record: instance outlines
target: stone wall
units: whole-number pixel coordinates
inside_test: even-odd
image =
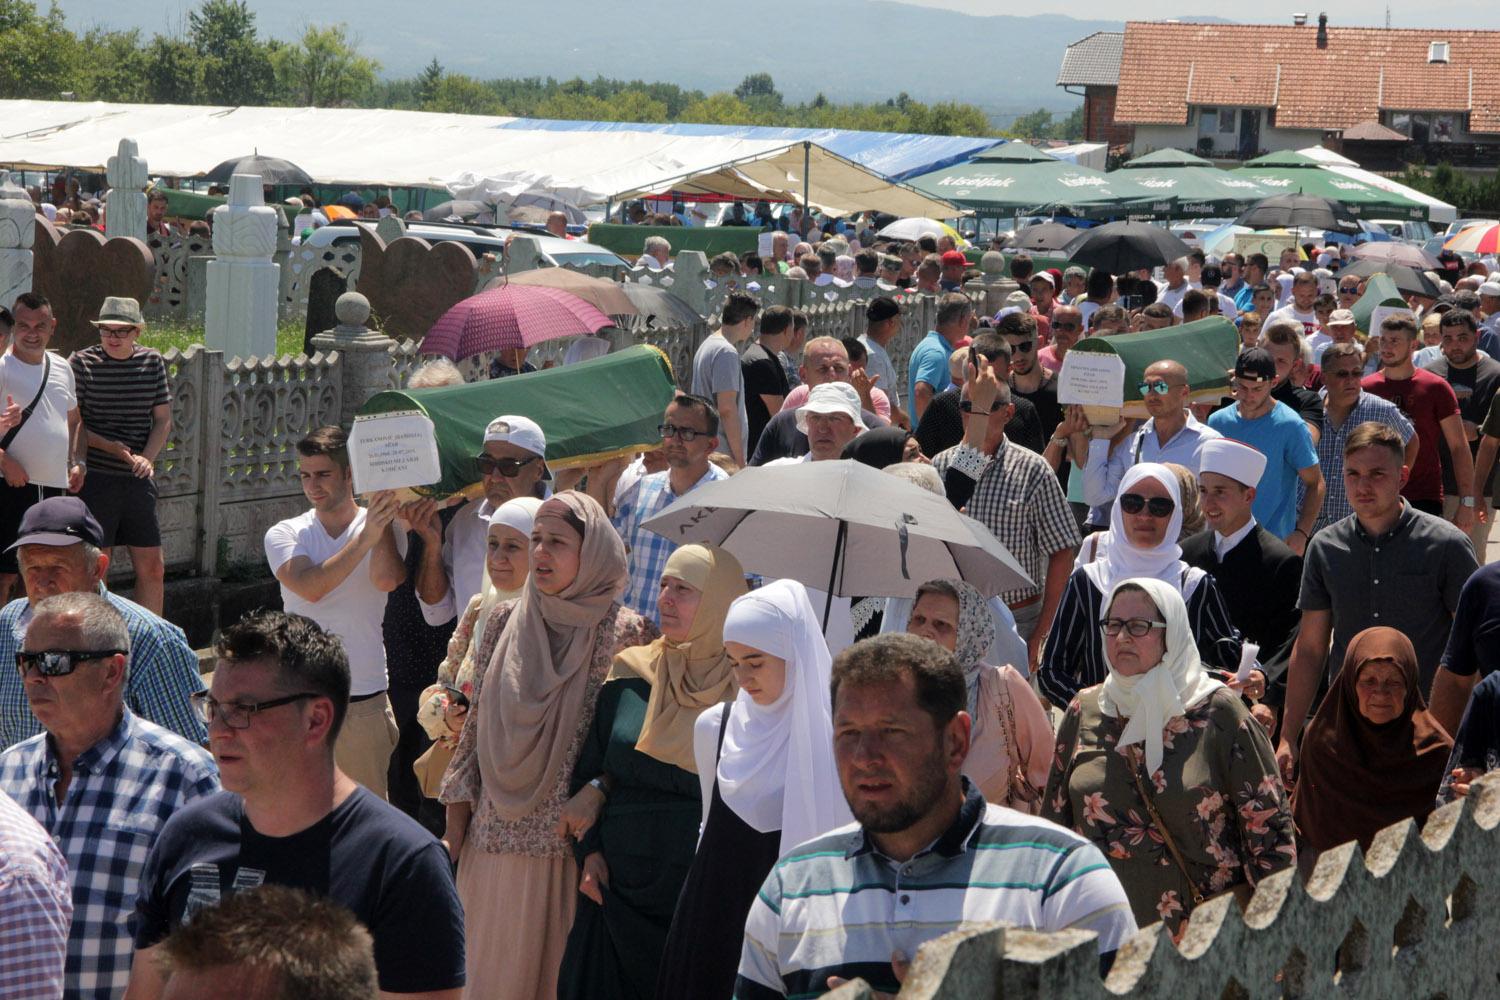
[[[1500,996],[1500,869],[1500,774],[1476,782],[1470,797],[1433,813],[1420,833],[1411,820],[1382,830],[1365,855],[1352,842],[1324,855],[1305,887],[1295,872],[1285,871],[1262,882],[1243,917],[1229,896],[1210,901],[1197,911],[1179,948],[1156,925],[1143,929],[1120,952],[1107,980],[1099,979],[1093,935],[1083,932],[1048,934],[997,928],[952,934],[932,941],[920,951],[900,994],[902,1000],[1113,1000],[1124,997],[1237,1000],[1257,998],[1368,998],[1372,1000],[1465,1000]],[[829,1000],[859,1000],[873,996],[862,980],[828,994]]]

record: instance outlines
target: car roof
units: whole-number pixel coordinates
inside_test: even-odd
[[[519,226],[487,225],[468,223],[416,221],[406,223],[406,234],[420,238],[434,238],[493,244],[500,248],[510,234],[525,235],[537,240],[541,251],[549,256],[571,255],[576,256],[581,254],[619,256],[609,249],[586,241],[559,238],[543,230]],[[376,222],[366,219],[342,219],[332,221],[320,230],[336,230],[330,238],[338,236],[338,229],[375,228]]]

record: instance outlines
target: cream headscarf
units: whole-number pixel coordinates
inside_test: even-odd
[[[1121,747],[1143,742],[1148,772],[1154,773],[1161,764],[1164,752],[1164,728],[1170,719],[1181,716],[1225,685],[1205,672],[1188,621],[1184,600],[1176,588],[1157,579],[1142,578],[1120,581],[1111,589],[1102,605],[1105,618],[1121,588],[1129,584],[1146,592],[1167,624],[1165,650],[1161,662],[1143,674],[1127,676],[1118,673],[1111,664],[1098,701],[1104,714],[1129,720],[1117,744]],[[1104,656],[1108,664],[1108,644],[1106,640]]]
[[[692,544],[678,547],[669,558],[662,574],[684,581],[702,594],[686,640],[679,645],[662,636],[650,644],[627,649],[616,656],[611,678],[636,675],[652,685],[636,750],[661,761],[697,774],[693,742],[694,724],[699,714],[708,707],[732,699],[736,692],[731,660],[723,648],[723,626],[732,601],[747,591],[744,572],[736,557],[716,546]]]
[[[477,751],[484,791],[502,819],[513,821],[532,813],[550,796],[583,712],[588,675],[599,629],[628,582],[625,547],[602,507],[586,494],[567,490],[542,503],[534,520],[555,522],[577,531],[576,521],[584,526],[576,578],[556,596],[539,591],[532,573],[497,642],[490,663],[490,679],[481,692]]]

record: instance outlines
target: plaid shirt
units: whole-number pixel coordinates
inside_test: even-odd
[[[1352,431],[1365,421],[1387,424],[1399,434],[1404,444],[1409,442],[1415,432],[1412,424],[1394,403],[1363,390],[1343,424],[1335,428],[1325,409],[1320,436],[1316,448],[1326,489],[1324,500],[1314,527],[1315,532],[1350,515],[1353,511],[1348,500],[1343,479],[1344,447]],[[1305,488],[1299,481],[1298,509]]]
[[[1002,592],[997,596],[1010,606],[1041,594],[1052,553],[1077,547],[1081,541],[1076,521],[1055,474],[1042,456],[1004,440],[992,458],[962,443],[941,453],[932,460],[939,475],[946,475],[950,466],[976,480],[974,491],[966,507],[966,513],[990,529],[1034,581],[1033,587]]]
[[[43,829],[18,804],[0,792],[0,996],[10,1000],[54,1000],[63,995],[66,946],[72,910],[67,867],[62,855]]]
[[[134,713],[201,745],[207,742],[207,728],[189,704],[189,695],[205,687],[199,671],[197,658],[181,629],[134,603],[100,588],[100,592],[123,616],[129,633],[131,652],[124,701]],[[14,600],[0,609],[0,748],[10,747],[43,731],[29,707],[20,675],[15,668],[15,653],[21,648],[26,628],[31,619],[31,606],[25,598]]]
[[[60,773],[50,736],[38,735],[0,754],[0,787],[52,834],[67,861],[71,879],[74,917],[68,938],[65,995],[70,1000],[109,1000],[124,994],[135,946],[127,923],[134,910],[140,874],[159,829],[174,812],[191,799],[218,791],[217,769],[207,751],[124,710],[114,731],[75,759],[64,802],[59,805],[53,790]]]
[[[680,497],[671,490],[669,470],[642,476],[625,492],[616,497],[616,513],[612,522],[627,546],[629,565],[629,585],[622,603],[655,624],[659,624],[657,603],[661,578],[667,562],[677,545],[643,527],[644,522],[651,519]],[[727,473],[711,463],[707,472],[693,487],[728,478]]]

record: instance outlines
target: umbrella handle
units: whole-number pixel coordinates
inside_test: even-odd
[[[847,522],[841,519],[838,526],[823,617],[823,632],[826,639],[835,587],[844,554],[847,534]]]

